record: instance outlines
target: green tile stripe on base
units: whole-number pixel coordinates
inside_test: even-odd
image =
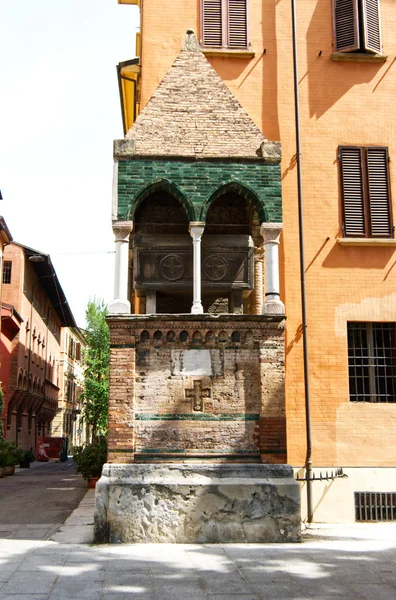
[[[264,343],[262,346],[262,349],[268,350],[266,349],[272,349],[276,350],[279,349],[279,345],[273,344],[268,344]]]
[[[225,462],[228,461],[255,462],[260,462],[260,454],[254,454],[250,455],[236,454],[228,455],[221,453],[210,455],[199,454],[195,455],[191,455],[175,456],[171,454],[153,454],[149,455],[135,454],[135,462],[151,462],[154,460],[157,462],[163,461],[168,462],[172,461],[177,462],[181,460],[186,461],[190,460],[193,461],[211,461],[220,459]]]
[[[134,452],[134,450],[130,448],[113,448],[109,447],[108,450],[109,453],[126,453],[133,454]]]
[[[135,344],[110,344],[110,349],[131,349],[135,348]]]
[[[140,448],[142,449],[136,450],[136,454],[162,454],[160,455],[176,454],[185,455],[185,454],[202,456],[207,455],[252,455],[256,456],[260,454],[255,450],[240,450],[236,451],[231,449],[212,449],[214,450],[206,449],[180,449],[144,448]]]
[[[229,414],[220,414],[216,415],[203,413],[190,413],[168,414],[159,414],[155,413],[151,414],[143,413],[137,413],[135,416],[135,420],[140,421],[171,421],[175,420],[186,421],[258,421],[261,415],[257,414],[245,414],[241,413]]]

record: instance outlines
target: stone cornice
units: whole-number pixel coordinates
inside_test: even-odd
[[[217,314],[213,314],[207,313],[199,315],[190,313],[186,314],[152,314],[148,315],[144,314],[116,315],[109,314],[105,319],[113,324],[121,323],[127,327],[135,323],[139,323],[142,327],[155,326],[160,322],[169,323],[169,329],[178,329],[178,323],[191,322],[203,325],[205,327],[227,326],[231,328],[239,325],[244,326],[264,325],[274,323],[279,323],[285,319],[285,315],[263,315],[231,314],[227,313]]]
[[[198,155],[193,151],[189,154],[159,154],[154,150],[151,152],[140,152],[136,150],[136,143],[134,139],[126,138],[113,140],[113,156],[115,161],[123,160],[140,159],[163,160],[175,159],[183,160],[187,159],[199,161],[208,161],[215,160],[220,162],[234,160],[239,162],[246,161],[261,162],[267,164],[280,164],[282,156],[281,142],[271,141],[267,140],[261,143],[254,154],[243,156],[237,154],[229,153],[225,151],[223,155],[213,154]]]

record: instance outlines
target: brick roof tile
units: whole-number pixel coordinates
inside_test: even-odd
[[[202,53],[197,44],[191,43],[193,34],[190,30],[187,35],[188,42],[179,54],[157,89],[127,134],[125,148],[133,149],[134,155],[177,156],[204,158],[216,157],[227,158],[259,158],[263,156],[263,147],[268,141]]]

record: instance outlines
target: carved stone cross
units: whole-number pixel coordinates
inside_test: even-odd
[[[204,406],[204,398],[211,398],[211,392],[210,388],[202,388],[202,381],[196,380],[193,384],[193,389],[185,389],[185,395],[186,399],[192,400],[192,410],[196,412],[203,412]]]

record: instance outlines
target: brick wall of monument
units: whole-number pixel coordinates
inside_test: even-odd
[[[109,317],[111,344],[109,415],[109,462],[204,461],[285,462],[286,438],[285,434],[283,325],[280,320],[256,315],[224,315],[213,317],[198,315],[167,315],[131,316],[125,317]]]

